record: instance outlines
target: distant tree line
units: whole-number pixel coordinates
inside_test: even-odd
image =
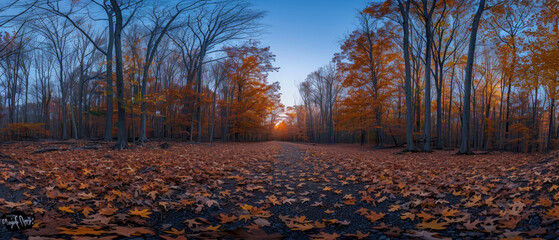
[[[429,151],[433,149],[460,148],[459,153],[468,154],[475,150],[503,150],[529,152],[556,149],[559,130],[557,122],[556,103],[559,78],[559,3],[554,0],[533,1],[519,0],[496,1],[488,0],[388,0],[372,3],[358,14],[355,29],[341,44],[340,52],[334,56],[332,63],[312,73],[299,85],[300,103],[287,109],[286,117],[280,125],[282,138],[287,140],[331,143],[336,142],[358,142],[378,145],[405,146],[408,151]]]
[[[1,21],[0,60],[0,136],[5,140],[18,140],[40,138],[82,139],[99,138],[108,141],[116,140],[115,149],[127,149],[129,143],[142,144],[149,139],[172,138],[188,141],[236,140],[241,141],[264,140],[269,139],[275,120],[283,107],[279,99],[279,84],[267,82],[268,73],[277,70],[272,64],[275,58],[270,49],[251,39],[257,38],[261,30],[259,22],[265,13],[255,9],[246,1],[181,0],[172,2],[149,0],[19,0],[0,5]]]

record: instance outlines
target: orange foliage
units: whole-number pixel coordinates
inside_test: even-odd
[[[394,91],[395,85],[393,79],[398,77],[397,67],[395,67],[397,63],[399,53],[396,45],[392,39],[392,32],[391,25],[385,25],[378,29],[368,29],[368,33],[361,30],[354,31],[345,41],[341,47],[342,52],[336,56],[339,68],[343,73],[344,80],[343,84],[348,90],[347,96],[342,101],[339,107],[339,112],[338,119],[343,129],[354,130],[364,130],[378,128],[383,128],[378,123],[382,122],[382,112],[387,110],[383,108]]]
[[[0,129],[0,133],[1,133],[4,140],[25,140],[32,139],[43,138],[49,135],[49,131],[44,129],[44,123],[11,123],[5,128]]]
[[[280,102],[280,96],[278,92],[280,88],[279,83],[275,82],[270,85],[267,81],[268,73],[277,70],[272,64],[276,56],[272,54],[269,47],[260,48],[257,41],[249,41],[245,45],[237,47],[229,47],[225,48],[227,55],[225,63],[227,73],[230,80],[228,83],[233,95],[230,101],[224,102],[232,110],[232,129],[231,133],[237,141],[244,137],[247,141],[248,135],[254,135],[262,131],[266,127],[270,127],[273,123],[267,122],[270,115],[275,109],[283,107]]]

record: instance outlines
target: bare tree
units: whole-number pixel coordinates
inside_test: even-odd
[[[438,0],[421,0],[421,4],[413,2],[416,6],[416,10],[418,11],[421,20],[424,24],[425,36],[426,43],[425,56],[425,79],[424,77],[425,86],[424,91],[425,95],[424,99],[425,109],[424,119],[425,117],[424,130],[424,141],[423,151],[431,151],[431,102],[431,58],[432,54],[431,50],[433,41],[433,26],[432,22],[433,16]]]
[[[106,89],[107,99],[106,103],[105,128],[105,132],[104,137],[105,141],[112,141],[113,97],[113,50],[115,50],[115,35],[116,31],[115,26],[115,11],[113,1],[107,0],[90,0],[82,3],[81,1],[72,1],[68,4],[64,4],[61,0],[48,0],[43,4],[38,7],[56,14],[66,19],[93,44],[96,49],[105,55],[106,59],[106,64],[105,79],[107,84]],[[102,41],[98,38],[94,37],[93,33],[84,28],[83,23],[88,18],[93,19],[90,12],[91,6],[98,6],[107,17],[101,20],[107,21],[107,36],[105,41]],[[143,2],[142,0],[125,0],[115,2],[116,6],[121,6],[120,11],[130,11],[128,18],[123,18],[122,28],[128,25],[135,14]],[[106,47],[102,47],[102,42],[107,42]],[[65,9],[64,6],[70,6]]]
[[[47,0],[44,6],[41,4],[41,8],[54,13],[66,19],[90,41],[96,49],[105,55],[106,59],[105,80],[107,84],[106,89],[107,98],[106,102],[105,131],[104,137],[105,141],[112,141],[113,107],[113,60],[114,38],[114,13],[108,0],[91,0],[82,6],[76,6],[77,2],[72,1],[70,8],[66,10],[62,9],[61,5],[59,0]],[[88,9],[90,5],[100,7],[106,15],[107,26],[108,28],[106,41],[106,45],[103,49],[100,39],[94,37],[93,33],[88,31],[79,23],[85,21],[88,12],[83,13],[82,9]],[[74,16],[80,16],[75,20]]]
[[[253,36],[259,32],[259,26],[256,21],[264,16],[264,12],[251,9],[251,4],[244,0],[237,1],[221,1],[214,4],[210,4],[200,9],[196,15],[192,16],[187,19],[187,25],[192,32],[196,41],[195,49],[187,49],[187,52],[193,51],[197,51],[196,70],[196,81],[194,86],[198,96],[196,102],[200,102],[201,99],[203,67],[205,62],[206,56],[215,52],[217,47],[228,41],[247,38]],[[201,128],[201,109],[199,104],[193,116],[193,121],[195,115],[198,125],[198,141],[202,141]],[[191,133],[191,141],[193,136],[193,130]]]
[[[67,58],[69,54],[70,35],[73,29],[69,27],[69,22],[64,19],[58,19],[53,16],[49,16],[49,17],[37,20],[32,24],[35,31],[39,32],[44,39],[45,48],[48,54],[52,54],[55,58],[58,68],[57,74],[61,98],[62,126],[62,139],[68,139],[67,120],[67,109],[66,105],[69,87],[68,85],[68,81],[65,77],[65,68],[67,64]]]
[[[226,81],[227,77],[228,77],[222,62],[213,62],[210,66],[208,71],[209,75],[212,80],[213,90],[212,94],[211,119],[209,142],[213,142],[215,128],[216,112],[217,99],[218,95],[218,90],[222,84]]]
[[[506,85],[506,108],[504,136],[502,127],[499,127],[500,140],[500,147],[504,149],[505,148],[504,139],[510,139],[509,127],[511,122],[511,98],[513,83],[515,80],[517,74],[515,73],[519,60],[519,37],[525,29],[533,25],[531,15],[533,14],[534,2],[532,1],[503,1],[498,4],[499,8],[496,9],[488,20],[489,30],[496,40],[505,45],[510,51],[510,65],[504,67],[506,75],[503,79],[503,84]],[[505,87],[503,85],[502,91],[503,91],[502,95],[505,95],[504,91]]]
[[[312,103],[311,95],[312,91],[310,83],[307,81],[302,81],[298,86],[299,93],[303,101],[304,106],[306,111],[305,125],[305,129],[307,130],[306,134],[307,138],[311,141],[316,141],[314,131]]]
[[[443,146],[442,121],[443,120],[442,97],[445,78],[445,72],[448,70],[446,64],[456,51],[460,51],[466,40],[466,35],[461,35],[457,32],[463,30],[464,25],[462,20],[465,16],[465,8],[467,6],[465,1],[459,1],[448,3],[453,5],[447,6],[446,1],[443,1],[443,6],[435,13],[439,16],[433,27],[434,31],[433,48],[432,47],[434,66],[433,76],[434,78],[436,91],[437,113],[436,125],[437,139],[436,147],[440,150]],[[453,62],[451,68],[452,68],[454,64]]]
[[[98,72],[94,74],[90,74],[95,63],[96,63],[100,53],[96,52],[90,41],[82,34],[78,35],[80,36],[76,36],[76,53],[78,60],[78,66],[76,69],[78,77],[78,83],[77,103],[78,107],[77,118],[78,125],[77,130],[77,138],[86,138],[85,129],[83,115],[86,101],[85,100],[87,94],[86,90],[88,82],[100,78],[102,73]]]
[[[22,92],[22,88],[24,84],[23,80],[21,76],[21,71],[24,65],[27,46],[25,44],[23,40],[23,34],[14,36],[7,34],[3,38],[8,39],[6,45],[0,53],[2,54],[0,65],[5,81],[0,81],[0,83],[5,91],[5,101],[7,102],[8,112],[8,123],[16,123],[18,120],[18,116],[17,105]]]
[[[22,16],[29,13],[33,9],[35,8],[39,0],[12,0],[10,1],[5,1],[4,3],[0,3],[0,28],[4,28]],[[0,59],[5,54],[4,49],[10,45],[11,41],[15,40],[13,37],[11,40],[0,45]],[[19,26],[16,31],[15,35],[18,35],[20,31],[24,28],[26,20],[18,22]]]
[[[36,52],[35,55],[34,65],[35,73],[35,92],[37,99],[37,101],[41,103],[41,110],[42,114],[41,118],[44,125],[45,130],[48,130],[49,123],[50,105],[52,98],[52,94],[51,75],[54,62],[52,58],[52,55],[42,54],[40,52]]]
[[[0,16],[0,28],[3,27],[19,17],[25,14],[35,7],[36,3],[37,5],[38,0],[27,1],[25,0],[13,0],[11,1],[7,1],[1,4],[0,5],[0,13],[4,13],[8,11],[11,11],[15,9],[17,11],[14,11],[9,14],[2,14],[2,16]]]
[[[325,83],[326,87],[326,102],[327,122],[327,126],[328,130],[327,135],[327,142],[332,143],[335,141],[334,136],[334,105],[336,104],[339,95],[342,90],[342,82],[338,75],[337,69],[333,63],[332,63],[320,69],[324,72],[323,73],[322,79]]]
[[[334,140],[334,107],[342,90],[342,82],[334,62],[330,64],[322,67],[308,75],[304,82],[299,85],[299,90],[307,109],[309,120],[309,126],[316,126],[317,138],[313,138],[312,140],[327,143],[332,143]],[[313,108],[317,109],[317,115],[313,117]],[[311,133],[310,136],[315,136],[315,133]],[[314,118],[316,122],[312,122]]]
[[[179,1],[172,9],[169,7],[159,7],[154,4],[150,14],[151,19],[149,24],[144,24],[149,31],[146,44],[141,87],[141,117],[139,143],[143,144],[147,140],[146,133],[146,115],[147,107],[146,103],[147,87],[147,81],[150,67],[155,56],[159,45],[161,41],[168,31],[169,31],[177,27],[172,25],[176,19],[183,13],[202,6],[205,2],[205,0],[192,0],[194,1],[187,2]]]

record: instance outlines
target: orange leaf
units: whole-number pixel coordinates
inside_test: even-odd
[[[69,207],[65,206],[66,207],[59,207],[58,209],[61,211],[69,213],[74,213],[76,212]]]
[[[134,210],[129,212],[130,215],[139,216],[145,218],[149,218],[149,215],[153,212],[151,212],[147,209],[139,210],[136,208],[134,208]]]
[[[185,230],[184,229],[179,231],[180,230],[178,230],[174,228],[172,228],[171,231],[163,231],[166,233],[177,235],[181,235],[185,233]]]
[[[98,212],[103,215],[108,216],[112,215],[119,210],[116,208],[111,207],[107,207],[105,208],[99,209],[99,211]]]
[[[230,222],[234,222],[237,218],[238,217],[234,216],[229,217],[228,215],[221,213],[219,217],[217,218],[220,219],[220,224],[225,224]]]
[[[427,229],[440,230],[444,230],[448,224],[447,222],[437,222],[439,221],[435,219],[430,222],[423,222],[416,225],[416,228],[421,229]]]

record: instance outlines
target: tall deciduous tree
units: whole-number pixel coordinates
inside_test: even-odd
[[[243,0],[238,1],[223,1],[201,8],[197,15],[190,19],[188,26],[191,30],[197,42],[195,50],[198,52],[196,64],[196,81],[194,86],[197,94],[197,103],[201,100],[203,69],[206,57],[215,51],[216,47],[228,41],[246,38],[254,35],[259,32],[259,24],[256,22],[264,16],[264,12],[252,9],[251,4]],[[193,119],[192,123],[198,122],[198,141],[202,141],[201,128],[201,109],[199,104],[193,115]],[[193,129],[191,135],[191,141],[193,136]]]
[[[233,92],[234,96],[231,106],[233,113],[231,134],[238,140],[250,140],[250,133],[262,127],[262,124],[268,116],[279,98],[278,92],[280,88],[277,82],[270,84],[267,81],[268,74],[279,69],[271,65],[276,58],[270,51],[269,47],[262,48],[258,46],[259,42],[250,41],[239,47],[229,47],[225,48],[227,55],[225,65]]]
[[[68,64],[67,60],[70,50],[69,42],[71,33],[73,29],[69,27],[70,23],[64,19],[59,19],[53,16],[52,16],[38,20],[36,24],[34,24],[34,30],[40,33],[44,40],[48,54],[52,54],[54,56],[58,66],[57,76],[59,81],[59,87],[61,96],[62,128],[62,139],[68,139],[67,114],[67,108],[66,104],[68,99],[69,81],[65,76],[66,72],[65,68]]]
[[[454,56],[456,52],[461,51],[463,46],[467,39],[467,35],[462,35],[458,32],[464,30],[465,25],[463,19],[467,13],[466,8],[470,5],[464,0],[444,2],[437,7],[435,14],[438,18],[433,27],[433,55],[434,69],[433,74],[436,90],[437,114],[436,124],[437,140],[436,147],[440,150],[443,146],[443,136],[442,132],[443,116],[443,95],[445,83],[445,74],[449,67],[454,69],[454,61],[447,66],[448,61]]]
[[[409,30],[410,8],[411,3],[410,0],[398,0],[398,8],[400,15],[403,34],[403,51],[405,66],[405,84],[406,106],[406,144],[407,142],[406,151],[415,151],[413,140],[413,110],[411,106],[413,105],[412,101],[411,82],[411,72],[409,48]]]
[[[414,144],[413,133],[413,105],[412,84],[411,77],[412,79],[410,56],[410,29],[411,7],[414,1],[410,0],[400,0],[394,1],[388,0],[381,3],[373,3],[363,11],[375,17],[387,18],[397,22],[401,27],[402,40],[401,45],[403,51],[403,55],[405,70],[404,84],[406,108],[406,151],[416,151]]]
[[[472,152],[470,148],[470,102],[472,83],[473,67],[477,37],[477,34],[480,20],[485,9],[485,0],[479,0],[478,7],[473,19],[471,27],[470,39],[469,43],[464,83],[464,94],[463,101],[464,105],[463,109],[462,120],[461,145],[460,146],[459,154],[469,154]]]
[[[525,0],[520,0],[516,1],[504,1],[491,8],[491,16],[488,21],[490,28],[490,33],[502,44],[501,59],[505,75],[504,80],[502,91],[503,96],[506,94],[506,113],[504,121],[504,132],[505,136],[502,135],[503,128],[499,128],[501,137],[500,142],[501,148],[505,148],[505,140],[510,139],[510,133],[509,129],[511,124],[511,98],[513,85],[516,78],[516,69],[519,64],[519,50],[521,39],[521,35],[525,29],[533,24],[530,20],[533,13],[532,9],[534,6],[533,1]],[[506,93],[503,92],[506,88]]]
[[[113,75],[114,39],[115,29],[114,13],[112,6],[109,0],[92,0],[83,3],[84,5],[80,7],[81,2],[72,1],[68,9],[63,8],[64,4],[60,4],[60,1],[47,0],[44,6],[40,5],[41,8],[56,14],[64,18],[68,21],[91,42],[96,49],[105,55],[105,72],[106,90],[105,90],[107,97],[106,104],[104,141],[113,141],[112,133],[113,119]],[[86,21],[86,15],[82,12],[78,11],[82,8],[88,8],[91,6],[97,6],[105,13],[107,30],[107,35],[104,41],[102,41],[94,36],[93,32],[87,30],[81,23]],[[103,48],[102,42],[107,43]]]
[[[123,149],[128,148],[128,139],[126,122],[125,98],[124,93],[124,81],[123,62],[122,33],[124,28],[127,24],[126,19],[123,15],[123,10],[131,10],[130,16],[128,18],[129,21],[136,12],[139,6],[143,2],[130,0],[126,1],[110,0],[112,9],[115,17],[114,36],[114,49],[115,53],[116,75],[117,104],[118,118],[118,137],[117,142],[114,147],[116,149]]]
[[[344,79],[344,84],[349,90],[348,96],[344,100],[342,105],[344,125],[356,127],[361,130],[361,141],[363,145],[369,129],[375,129],[375,141],[377,145],[382,145],[383,133],[383,129],[382,120],[384,111],[383,106],[390,95],[392,91],[388,88],[391,83],[391,78],[395,77],[394,70],[394,61],[399,53],[396,49],[396,45],[392,39],[394,35],[392,31],[395,26],[389,25],[382,25],[377,21],[381,20],[372,18],[369,14],[363,13],[358,14],[359,22],[358,29],[353,32],[344,42],[342,46],[342,52],[336,56],[340,70],[345,72]]]
[[[148,33],[147,40],[145,44],[145,55],[142,73],[141,92],[141,117],[139,142],[143,143],[147,140],[146,133],[146,116],[147,108],[146,99],[149,70],[157,51],[159,45],[164,36],[171,30],[174,28],[173,24],[178,17],[188,11],[202,6],[205,0],[193,0],[195,1],[187,2],[180,1],[173,7],[158,7],[154,3],[152,11],[149,14],[151,18],[150,23],[145,24],[148,28]]]

